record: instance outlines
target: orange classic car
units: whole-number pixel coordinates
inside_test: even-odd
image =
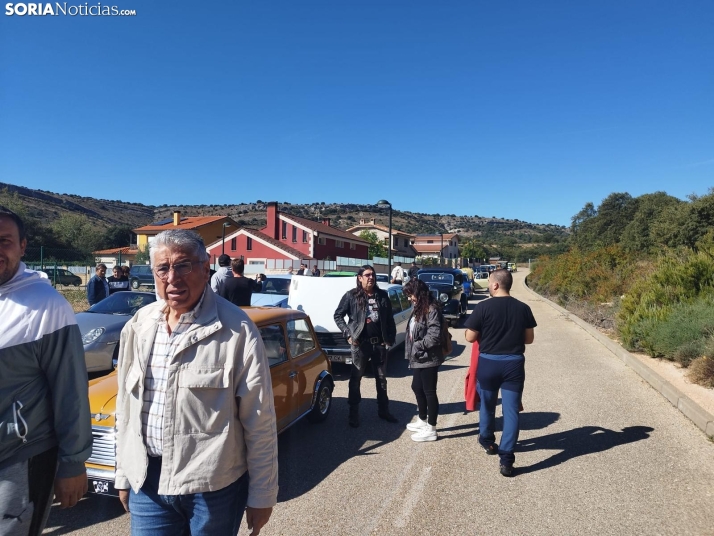
[[[334,385],[330,363],[319,345],[309,318],[304,312],[288,309],[267,307],[243,309],[259,328],[270,364],[278,433],[282,432],[303,417],[312,422],[320,422],[326,418],[330,410]],[[93,446],[91,458],[86,462],[90,493],[117,495],[114,485],[115,457],[115,406],[117,390],[116,370],[109,375],[89,381],[89,396],[92,419]]]

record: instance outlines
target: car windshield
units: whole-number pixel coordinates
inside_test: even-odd
[[[116,292],[105,299],[93,305],[87,312],[102,314],[127,315],[132,315],[141,308],[156,301],[156,295],[149,293],[121,292]]]
[[[268,294],[289,295],[290,279],[276,278],[272,278],[268,277],[264,283],[263,281],[263,289],[261,293]]]
[[[424,273],[418,275],[418,278],[428,284],[431,283],[435,283],[452,285],[454,281],[453,275],[449,273]]]

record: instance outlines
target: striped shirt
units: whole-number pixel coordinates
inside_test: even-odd
[[[142,431],[148,455],[156,457],[162,456],[163,448],[163,436],[164,414],[169,368],[174,358],[176,350],[201,310],[205,292],[194,309],[181,315],[177,324],[170,334],[166,317],[167,308],[158,320],[158,328],[147,366],[145,378],[145,388],[143,396],[142,419]]]

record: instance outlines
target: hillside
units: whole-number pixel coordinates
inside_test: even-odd
[[[258,228],[265,225],[265,204],[269,199],[235,204],[191,205],[173,206],[165,205],[157,206],[94,198],[32,189],[0,182],[0,190],[16,194],[27,209],[27,213],[49,225],[66,213],[82,214],[99,227],[124,226],[138,227],[171,216],[174,210],[179,210],[185,215],[199,216],[228,215],[241,224],[249,227]],[[393,228],[414,234],[457,232],[465,237],[478,237],[483,243],[498,243],[508,237],[508,242],[529,244],[558,242],[569,234],[565,227],[549,224],[534,224],[522,221],[475,215],[427,214],[393,210]],[[317,220],[330,217],[332,226],[346,229],[359,223],[360,219],[373,219],[386,226],[388,222],[388,211],[372,205],[311,203],[307,204],[292,204],[288,202],[280,202],[280,210],[302,217]]]

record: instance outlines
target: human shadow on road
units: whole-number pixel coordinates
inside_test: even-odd
[[[389,406],[390,412],[399,419],[399,423],[390,423],[378,418],[376,400],[363,397],[360,407],[360,426],[352,429],[348,424],[348,406],[346,398],[333,398],[333,403],[328,418],[322,423],[312,425],[304,419],[282,433],[278,438],[279,470],[279,488],[278,501],[282,502],[301,496],[322,482],[341,465],[354,457],[363,456],[379,456],[383,447],[391,442],[399,439],[405,432],[405,426],[414,416],[415,404],[391,400]]]
[[[47,524],[43,534],[57,536],[67,534],[122,516],[126,513],[118,498],[106,496],[86,495],[75,507],[67,509],[60,509],[58,505],[54,505],[51,509]]]
[[[560,414],[556,412],[522,412],[520,418],[520,430],[537,430],[544,429],[559,420]],[[476,422],[443,428],[438,427],[439,435],[440,439],[451,439],[477,435],[479,430],[478,415],[478,411],[468,413],[473,415]],[[464,407],[464,403],[456,403],[440,404],[439,416],[453,413],[463,413]],[[503,424],[502,416],[498,416],[495,421],[496,431],[501,431]]]
[[[530,439],[520,440],[516,448],[516,452],[524,452],[542,450],[560,450],[561,452],[530,466],[516,468],[516,474],[525,474],[556,466],[576,457],[604,451],[614,447],[647,439],[654,428],[646,426],[637,426],[625,427],[620,431],[616,431],[597,426],[584,426],[579,428]]]

